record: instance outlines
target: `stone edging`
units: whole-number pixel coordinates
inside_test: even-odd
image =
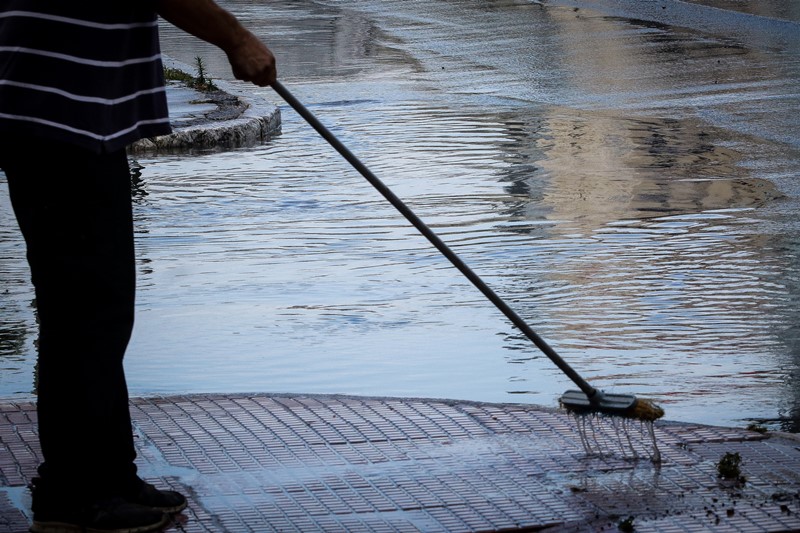
[[[216,78],[213,83],[220,89],[220,97],[211,99],[218,107],[230,105],[231,100],[244,109],[234,112],[235,118],[219,119],[209,118],[184,127],[176,127],[171,134],[139,140],[128,147],[128,153],[135,154],[158,152],[183,152],[196,149],[231,148],[251,145],[264,141],[280,130],[281,118],[279,109],[273,104],[257,97],[243,88]],[[192,68],[185,64],[164,56],[163,61],[165,66],[189,73],[193,72]]]

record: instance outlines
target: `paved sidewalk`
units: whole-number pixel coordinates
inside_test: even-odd
[[[132,400],[132,407],[141,475],[154,483],[186,492],[191,504],[168,530],[191,532],[346,532],[595,531],[617,531],[631,521],[636,531],[800,531],[800,442],[792,436],[753,433],[747,430],[658,422],[654,433],[662,458],[661,466],[652,463],[653,443],[646,427],[636,422],[623,427],[618,418],[593,421],[588,443],[601,455],[587,456],[574,418],[563,412],[530,406],[431,400],[285,395],[196,395]],[[0,403],[0,533],[26,532],[30,518],[28,485],[39,459],[33,403]],[[718,461],[727,453],[740,453],[745,484],[739,486],[718,479]]]

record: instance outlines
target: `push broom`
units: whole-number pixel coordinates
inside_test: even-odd
[[[561,396],[560,403],[567,410],[577,414],[590,414],[597,413],[650,422],[662,417],[665,411],[649,400],[639,399],[632,395],[605,393],[593,387],[584,379],[501,298],[400,199],[345,146],[298,100],[280,83],[280,82],[276,81],[270,86],[303,118],[388,201],[479,290],[564,373],[575,383],[579,390],[569,390]]]

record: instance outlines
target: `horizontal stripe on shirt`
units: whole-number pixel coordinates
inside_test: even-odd
[[[165,92],[165,87],[159,87],[135,92],[119,98],[107,98],[76,95],[57,88],[17,82],[6,80],[0,80],[0,85],[12,86],[15,87],[56,94],[78,102],[95,103],[110,105],[118,104],[132,100],[141,96]]]
[[[20,116],[0,113],[0,119],[17,120],[21,122],[27,122],[36,123],[60,129],[96,140],[103,142],[111,141],[123,136],[131,133],[136,129],[145,126],[160,125],[169,119],[155,119],[139,121],[128,128],[124,130],[117,131],[111,135],[100,135],[88,130],[82,130],[58,122],[26,116]]]
[[[105,61],[89,59],[82,57],[73,56],[61,53],[22,47],[10,47],[0,46],[0,53],[13,53],[38,55],[67,61],[79,64],[107,68],[111,68],[124,66],[141,63],[150,63],[161,59],[161,53],[149,57],[135,58],[118,61]]]
[[[0,20],[4,18],[17,17],[24,18],[26,17],[35,19],[46,20],[91,28],[110,30],[126,30],[145,27],[146,28],[157,26],[158,21],[151,21],[135,23],[108,23],[96,22],[68,17],[28,11],[18,11],[0,12]]]

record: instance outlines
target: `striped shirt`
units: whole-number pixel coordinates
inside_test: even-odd
[[[169,133],[170,129],[158,34],[158,21],[153,0],[0,0],[0,132],[29,135],[71,143],[98,152],[118,150],[139,139]]]

